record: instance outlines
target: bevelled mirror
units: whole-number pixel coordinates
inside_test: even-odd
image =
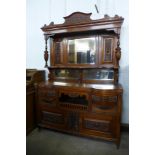
[[[91,37],[87,38],[71,39],[68,40],[68,49],[67,47],[68,55],[68,63],[75,64],[95,64],[96,60],[96,41],[95,37]]]

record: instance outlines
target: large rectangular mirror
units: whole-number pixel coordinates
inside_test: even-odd
[[[88,38],[84,38],[68,40],[68,63],[77,64],[95,64],[96,60],[96,46],[95,37],[90,37]]]

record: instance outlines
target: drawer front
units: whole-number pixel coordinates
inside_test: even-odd
[[[38,92],[38,96],[41,97],[46,97],[51,98],[56,96],[56,90],[54,89],[39,89]]]
[[[39,101],[38,99],[39,102],[37,103],[44,105],[56,106],[57,101],[56,90],[54,89],[40,89],[38,92],[38,97]]]
[[[110,112],[116,112],[117,106],[117,96],[106,96],[92,95],[92,111],[97,113]]]
[[[116,103],[117,101],[117,96],[104,96],[96,95],[92,95],[92,99],[93,103],[104,102]]]

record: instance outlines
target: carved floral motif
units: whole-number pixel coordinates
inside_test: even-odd
[[[84,23],[89,22],[92,20],[90,19],[91,13],[86,13],[76,12],[68,16],[64,17],[65,21],[64,24],[68,25],[75,24]]]

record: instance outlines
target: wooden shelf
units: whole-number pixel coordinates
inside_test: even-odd
[[[67,66],[69,65],[65,66],[49,66],[48,68],[49,70],[54,69],[114,69],[114,66],[111,64],[105,64],[102,66]]]

